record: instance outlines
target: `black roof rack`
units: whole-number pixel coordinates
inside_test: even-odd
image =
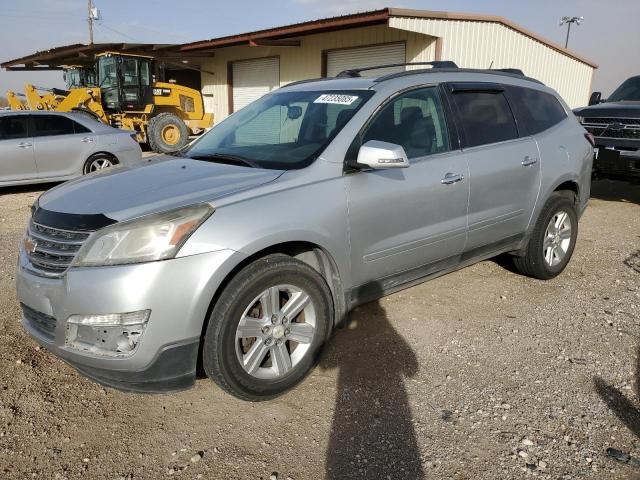
[[[424,65],[430,65],[433,69],[440,68],[457,68],[457,65],[452,61],[432,61],[430,62],[415,62],[391,64],[380,65],[341,71],[335,78],[348,78],[361,77],[360,72],[388,68],[405,66]]]
[[[319,77],[317,78],[313,78],[300,80],[288,83],[287,84],[282,86],[281,88],[284,88],[301,84],[330,80],[334,79],[332,78],[334,77]]]
[[[499,72],[508,73],[525,77],[526,76],[522,70],[521,69],[513,68],[502,68],[498,69],[494,69],[494,70]]]
[[[480,73],[504,76],[521,79],[544,85],[543,82],[533,78],[525,76],[522,72],[518,73],[513,73],[513,71],[518,69],[493,69],[489,70],[485,69],[457,68],[440,68],[436,70],[432,68],[430,69],[416,69],[393,73],[373,79],[374,83],[378,83],[397,78],[412,75],[431,73],[450,73],[454,72],[461,73]]]

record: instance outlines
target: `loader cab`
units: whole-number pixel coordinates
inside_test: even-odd
[[[102,103],[104,109],[111,112],[134,111],[144,111],[146,106],[153,103],[152,87],[153,81],[153,71],[152,58],[135,55],[123,55],[111,53],[107,53],[97,56],[98,76],[98,85],[101,90]]]
[[[97,87],[97,77],[95,69],[91,67],[73,66],[64,68],[63,76],[67,90],[84,87]]]

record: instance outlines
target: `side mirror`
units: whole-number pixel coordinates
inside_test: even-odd
[[[602,95],[601,92],[593,92],[590,97],[588,105],[590,106],[600,104]]]
[[[375,140],[370,140],[361,146],[358,153],[357,162],[358,166],[365,166],[374,169],[403,168],[408,168],[410,164],[403,147],[401,145]]]

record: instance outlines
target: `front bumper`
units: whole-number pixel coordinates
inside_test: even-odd
[[[132,265],[88,268],[71,268],[60,278],[46,278],[35,275],[28,270],[29,262],[24,252],[20,252],[16,281],[18,297],[23,307],[22,323],[27,332],[43,346],[73,366],[80,372],[102,384],[129,391],[160,392],[187,388],[194,383],[199,344],[207,311],[216,290],[235,262],[229,260],[240,254],[231,250],[222,250],[163,261]],[[149,320],[136,350],[129,357],[105,357],[65,346],[66,322],[70,315],[121,313],[151,309]]]
[[[595,138],[596,142],[597,154],[594,159],[593,170],[595,175],[601,177],[626,180],[633,179],[640,179],[640,141],[636,140],[629,140],[609,139]]]

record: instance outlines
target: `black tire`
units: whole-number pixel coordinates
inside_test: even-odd
[[[97,153],[90,156],[86,161],[83,167],[83,175],[85,175],[101,169],[94,169],[95,163],[107,162],[111,164],[101,168],[109,168],[119,163],[117,159],[113,155],[106,153]]]
[[[302,380],[314,366],[333,325],[333,303],[330,291],[323,277],[307,264],[288,256],[278,254],[265,257],[250,264],[239,272],[226,286],[217,300],[208,321],[202,350],[203,366],[206,373],[217,385],[227,392],[243,400],[260,401],[271,399],[292,388]],[[307,351],[288,372],[276,378],[257,378],[244,370],[236,350],[241,345],[236,338],[236,330],[245,311],[259,295],[270,287],[283,284],[292,285],[303,290],[308,294],[315,310],[315,331]],[[292,354],[296,345],[289,342],[284,345]],[[263,360],[267,362],[271,361],[270,353]],[[263,342],[258,337],[253,342]]]
[[[570,259],[574,250],[578,232],[578,218],[575,206],[575,198],[573,192],[555,192],[548,200],[543,208],[530,237],[523,256],[514,257],[514,265],[519,272],[528,276],[544,280],[554,278],[564,270]],[[547,228],[551,220],[560,212],[566,213],[570,221],[571,229],[570,242],[563,258],[556,265],[551,265],[545,260],[543,243],[545,239]]]
[[[172,153],[180,150],[188,144],[189,129],[183,120],[175,114],[169,113],[161,113],[150,119],[147,128],[147,140],[150,147],[153,151],[160,153]],[[165,133],[170,131],[176,140],[174,141]]]

